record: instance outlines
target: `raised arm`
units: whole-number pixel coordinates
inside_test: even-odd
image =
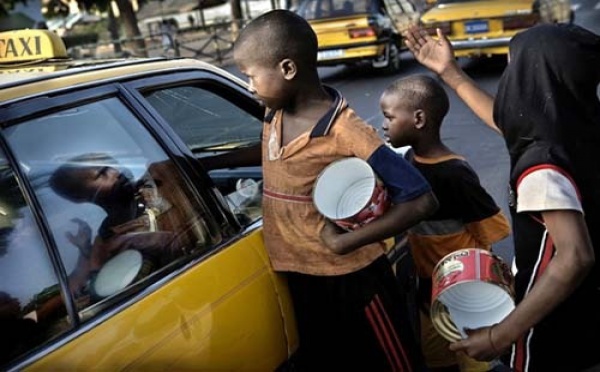
[[[433,38],[424,30],[417,26],[412,26],[403,33],[407,47],[414,56],[416,60],[436,74],[450,87],[454,90],[457,94],[482,121],[489,127],[501,135],[501,132],[493,120],[493,97],[477,85],[461,68],[456,61],[452,47],[450,42],[440,29],[436,30],[438,38],[437,40]]]

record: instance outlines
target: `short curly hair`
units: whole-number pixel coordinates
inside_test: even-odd
[[[239,50],[243,48],[246,53],[251,50],[260,51],[253,58],[268,66],[273,66],[282,60],[288,58],[292,60],[298,65],[310,68],[316,68],[318,45],[316,34],[308,22],[297,14],[288,10],[276,9],[263,14],[250,22],[241,32],[235,43],[234,49]]]
[[[437,80],[430,76],[422,74],[415,74],[395,80],[385,89],[384,94],[395,94],[402,98],[404,103],[413,109],[421,109],[425,111],[432,124],[440,127],[444,118],[449,111],[449,98],[443,87]]]

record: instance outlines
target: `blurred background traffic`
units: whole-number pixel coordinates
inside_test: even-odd
[[[511,36],[516,32],[539,22],[572,22],[577,5],[569,0],[507,0],[501,1],[461,0],[360,0],[356,1],[332,0],[1,0],[0,5],[0,31],[28,28],[47,28],[62,36],[73,58],[106,58],[135,56],[146,57],[164,56],[169,57],[192,57],[219,64],[228,62],[232,43],[241,27],[251,19],[271,9],[282,8],[294,10],[311,22],[319,37],[320,52],[319,59],[322,66],[368,61],[374,66],[393,72],[399,69],[399,57],[404,48],[399,33],[410,24],[420,22],[430,29],[441,28],[452,37],[470,39],[477,36],[487,40]],[[375,50],[348,50],[351,45],[365,42],[380,46]],[[348,23],[361,23],[359,15],[363,18],[364,26],[347,27]],[[486,51],[479,50],[479,54],[499,54]],[[474,54],[467,51],[461,55]]]

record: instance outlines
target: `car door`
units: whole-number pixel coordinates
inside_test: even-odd
[[[2,122],[0,163],[2,190],[0,197],[1,218],[0,261],[0,299],[6,311],[0,312],[0,321],[14,329],[3,336],[1,364],[7,369],[86,369],[109,370],[133,369],[272,370],[284,363],[294,349],[293,316],[283,281],[271,271],[262,240],[260,216],[242,222],[210,178],[199,167],[185,143],[156,113],[144,107],[147,102],[135,91],[115,82],[90,88],[58,93],[0,108]],[[143,210],[133,219],[111,224],[114,214],[99,202],[100,198],[66,197],[65,187],[57,188],[66,178],[56,176],[57,170],[74,166],[94,168],[99,178],[116,171],[138,188],[132,208]],[[189,80],[197,79],[221,87],[226,80],[196,72],[184,77]],[[246,98],[245,103],[229,102],[250,118],[257,105]],[[107,252],[98,270],[87,270],[96,251]],[[151,204],[143,199],[148,190],[161,203]],[[169,235],[168,244],[155,243],[154,237]],[[85,272],[84,280],[75,280],[81,271]],[[67,182],[66,190],[76,190]],[[177,81],[164,75],[165,81]]]

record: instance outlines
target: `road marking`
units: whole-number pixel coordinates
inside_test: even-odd
[[[594,10],[600,10],[600,1],[594,6]]]

